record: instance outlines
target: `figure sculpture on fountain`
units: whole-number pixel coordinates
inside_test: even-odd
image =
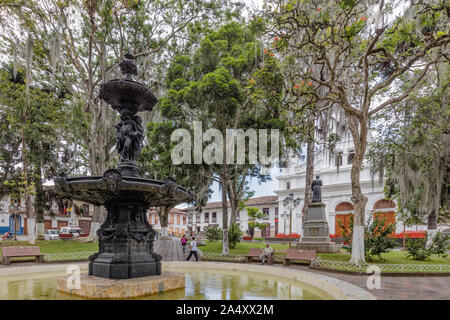
[[[120,162],[131,161],[136,161],[140,153],[142,148],[143,134],[142,120],[139,116],[135,115],[128,109],[122,109],[121,116],[120,115],[121,121],[117,124],[115,126],[117,130],[116,135],[116,147],[120,156]]]

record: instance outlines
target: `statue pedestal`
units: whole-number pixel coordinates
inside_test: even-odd
[[[325,204],[320,202],[316,203],[313,203],[308,206],[308,214],[304,223],[303,230],[303,234],[301,240],[296,244],[296,248],[306,250],[316,250],[320,253],[334,253],[339,251],[339,247],[335,243],[330,241],[328,223],[327,223],[325,211]]]
[[[136,161],[123,161],[118,164],[117,169],[121,174],[123,176],[130,176],[139,177],[138,170],[138,162]]]

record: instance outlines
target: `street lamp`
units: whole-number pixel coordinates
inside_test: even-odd
[[[291,249],[292,229],[292,210],[297,207],[300,204],[301,200],[297,197],[294,201],[294,194],[290,192],[289,196],[284,199],[283,204],[285,208],[289,208],[289,217],[290,221],[289,226],[290,231],[289,238],[289,249]]]
[[[283,234],[285,237],[286,232],[286,222],[288,218],[289,214],[286,210],[281,214],[281,218],[283,219],[284,223],[284,230]],[[285,244],[285,238],[284,236],[283,239],[283,244]]]

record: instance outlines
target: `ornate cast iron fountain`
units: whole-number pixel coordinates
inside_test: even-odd
[[[116,147],[120,156],[120,162],[117,168],[108,170],[101,176],[68,177],[64,174],[54,180],[57,192],[64,197],[89,203],[99,206],[104,206],[107,210],[107,217],[97,232],[99,240],[99,252],[90,257],[89,275],[115,279],[124,279],[151,276],[161,274],[161,257],[152,251],[155,232],[148,221],[146,213],[149,207],[169,205],[171,206],[190,201],[192,197],[191,193],[176,184],[173,179],[167,178],[163,181],[147,179],[140,177],[136,160],[142,148],[143,136],[142,119],[135,114],[142,111],[151,111],[157,101],[155,95],[144,85],[134,80],[132,75],[137,75],[137,68],[132,55],[126,54],[124,59],[119,64],[125,78],[112,80],[100,85],[99,97],[119,112],[121,121],[116,125]]]

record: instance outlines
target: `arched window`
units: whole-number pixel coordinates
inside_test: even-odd
[[[374,203],[373,209],[377,210],[378,209],[383,209],[396,208],[396,203],[390,200],[384,199],[380,199]]]
[[[335,208],[335,212],[344,212],[353,211],[354,209],[353,204],[349,202],[345,201],[339,203],[338,204]]]
[[[385,227],[389,224],[395,224],[395,211],[396,205],[393,201],[385,199],[380,199],[374,203],[373,210],[374,208],[374,217],[378,218],[379,219],[384,219],[386,224]],[[395,229],[390,235],[393,236],[395,233]]]

